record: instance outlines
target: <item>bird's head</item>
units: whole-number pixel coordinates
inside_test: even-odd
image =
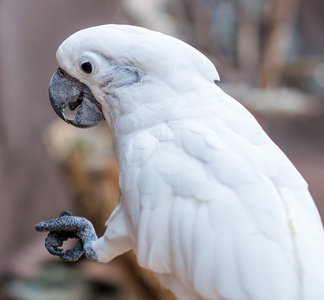
[[[142,105],[152,105],[155,100],[151,93],[159,94],[163,89],[171,91],[191,89],[195,84],[199,85],[202,80],[212,82],[219,79],[217,72],[213,64],[201,53],[187,44],[175,38],[139,27],[124,25],[103,25],[78,31],[65,40],[57,50],[57,59],[59,66],[51,80],[49,88],[50,101],[55,111],[63,120],[77,127],[88,127],[93,126],[105,119],[117,119],[123,115],[128,114]],[[71,110],[77,110],[73,120],[66,117],[64,111],[67,107]]]

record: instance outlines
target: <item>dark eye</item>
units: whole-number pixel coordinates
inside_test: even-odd
[[[82,71],[83,71],[88,74],[91,74],[92,70],[92,64],[89,62],[84,62],[86,63],[82,63],[81,66]]]

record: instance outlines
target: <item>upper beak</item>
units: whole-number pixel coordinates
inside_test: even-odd
[[[101,106],[97,100],[96,100],[87,86],[75,78],[69,75],[59,67],[51,78],[49,89],[49,97],[53,108],[59,117],[69,124],[71,124],[77,127],[84,128],[94,126],[105,119],[102,110]],[[77,109],[74,119],[68,119],[65,115],[64,110],[67,106],[71,110]]]

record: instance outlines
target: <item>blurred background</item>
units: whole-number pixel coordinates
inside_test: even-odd
[[[161,287],[148,272],[139,269],[132,253],[121,256],[108,264],[95,264],[85,260],[72,264],[62,262],[48,254],[43,244],[46,235],[35,232],[34,226],[38,221],[55,218],[64,210],[69,210],[75,215],[83,215],[93,222],[99,235],[104,232],[104,223],[114,207],[118,190],[118,173],[110,132],[105,124],[93,129],[82,130],[73,128],[57,118],[49,103],[47,91],[49,81],[56,68],[55,51],[62,41],[77,30],[96,25],[108,23],[124,23],[142,26],[176,36],[202,51],[213,61],[221,77],[220,86],[244,105],[254,114],[270,136],[284,151],[309,183],[311,192],[323,217],[324,215],[324,56],[324,2],[320,0],[97,0],[44,1],[40,0],[0,0],[0,299],[84,300],[89,299],[173,299],[172,295]]]

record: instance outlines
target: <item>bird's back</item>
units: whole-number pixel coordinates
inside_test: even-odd
[[[138,201],[136,224],[132,224],[138,259],[142,265],[155,271],[164,283],[181,299],[196,299],[309,300],[324,299],[324,250],[322,223],[304,180],[282,151],[270,140],[250,113],[234,100],[218,90],[219,101],[209,107],[210,117],[181,119],[159,124],[135,134],[124,150],[130,162],[119,171],[125,180],[121,185],[126,201]]]

